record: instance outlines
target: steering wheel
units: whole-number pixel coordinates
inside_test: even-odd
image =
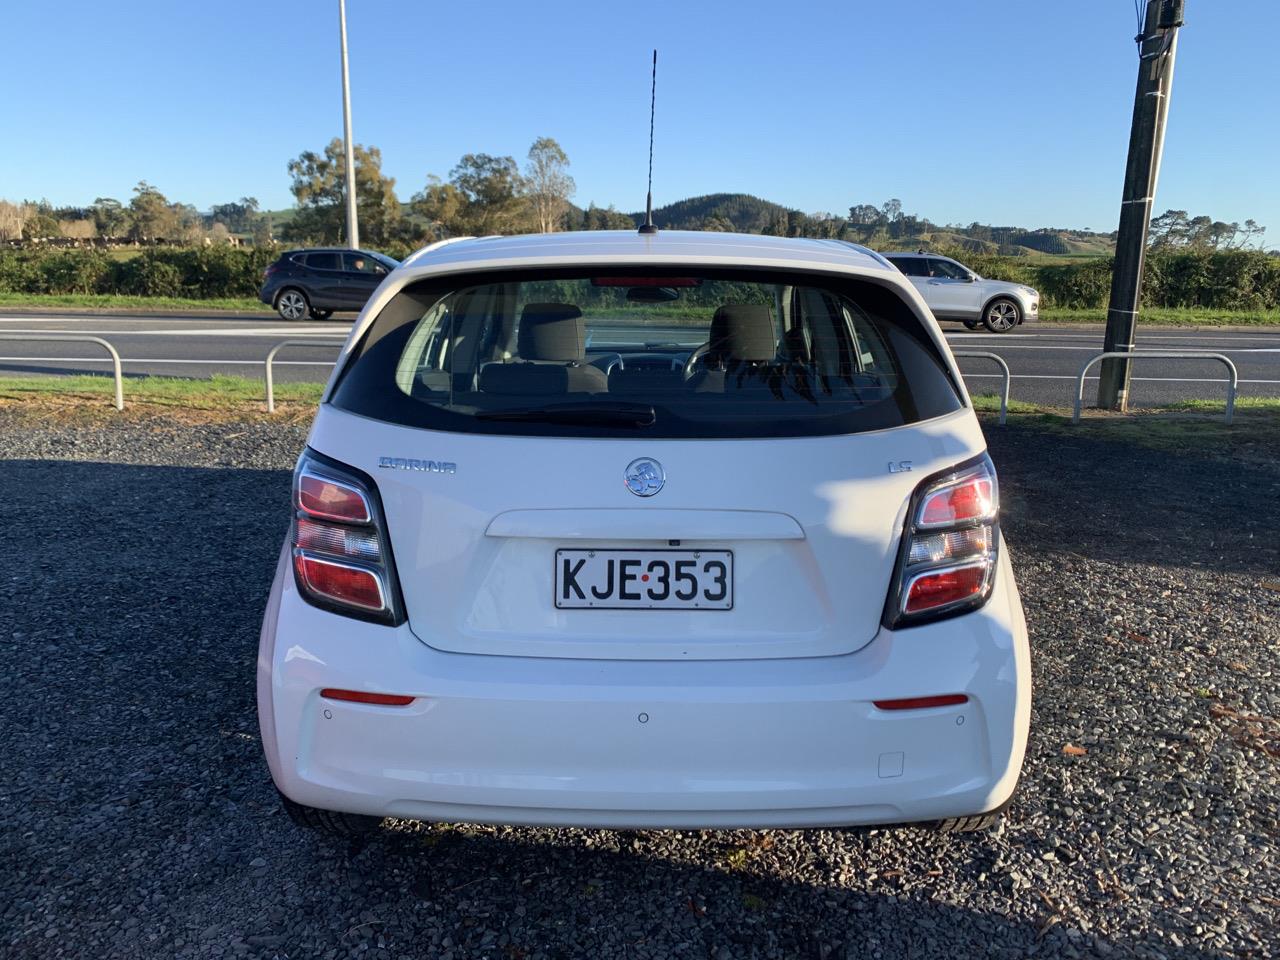
[[[709,352],[711,345],[710,340],[694,349],[690,354],[684,365],[683,380],[688,381],[693,377],[697,363]]]

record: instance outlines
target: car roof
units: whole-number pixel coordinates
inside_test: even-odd
[[[886,252],[882,255],[890,258],[895,257],[916,258],[929,257],[935,257],[941,259],[952,259],[940,253],[918,251],[912,252],[892,251],[894,252]]]
[[[309,253],[326,253],[330,252],[337,253],[351,253],[360,254],[368,256],[380,256],[388,259],[385,254],[380,254],[375,251],[369,251],[361,249],[353,249],[346,247],[308,247],[306,248],[295,248],[286,250],[282,252],[282,256]]]
[[[893,267],[876,252],[846,241],[713,232],[662,230],[655,234],[642,234],[634,230],[589,231],[457,239],[436,244],[416,252],[404,261],[401,269],[413,272],[437,272],[443,269],[473,270],[512,265],[569,265],[601,263],[720,263],[817,269],[892,271]]]

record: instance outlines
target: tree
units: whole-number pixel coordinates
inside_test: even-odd
[[[429,221],[434,232],[455,235],[474,235],[509,234],[528,232],[532,224],[526,184],[512,156],[500,157],[481,153],[464,155],[453,169],[448,184],[430,175],[424,190],[413,197],[411,205],[415,213]]]
[[[480,235],[525,232],[522,228],[528,225],[528,208],[525,198],[526,185],[512,157],[497,157],[482,153],[464,155],[451,172],[451,182],[463,197],[468,217],[473,224],[473,231]]]
[[[254,229],[253,238],[254,247],[262,247],[272,245],[275,241],[273,230],[274,224],[270,214],[263,214],[258,217],[258,221]]]
[[[1170,209],[1151,220],[1148,241],[1149,246],[1153,249],[1229,250],[1237,249],[1256,244],[1266,229],[1252,220],[1246,220],[1243,228],[1236,222],[1215,221],[1204,215],[1189,217],[1187,211]]]
[[[618,229],[635,230],[636,222],[629,216],[616,210],[612,204],[606,208],[601,208],[592,203],[583,213],[583,230],[614,230]]]
[[[307,150],[288,163],[288,171],[292,179],[291,190],[300,209],[284,229],[287,239],[338,244],[346,235],[345,213],[344,152],[342,139],[333,137],[321,155]],[[381,174],[381,154],[378,148],[354,144],[355,173],[357,208],[361,238],[372,245],[384,244],[394,237],[401,216],[400,205],[394,190],[395,180]]]
[[[22,228],[23,239],[40,239],[58,236],[59,231],[57,219],[54,215],[52,207],[46,199],[34,204],[28,202],[23,204],[26,210],[26,215]]]
[[[724,216],[715,214],[705,217],[697,229],[708,232],[735,232],[734,224]]]
[[[416,215],[427,221],[427,233],[431,240],[441,239],[451,235],[465,235],[468,231],[464,210],[466,201],[456,186],[442,181],[436,175],[429,175],[425,188],[411,198],[410,209]]]
[[[568,173],[569,159],[556,140],[548,137],[541,137],[534,142],[528,151],[528,162],[525,169],[525,184],[537,220],[539,233],[555,232],[562,223],[570,199],[576,191],[575,181]]]
[[[113,198],[100,197],[95,199],[91,208],[91,214],[95,224],[96,232],[99,237],[112,237],[119,236],[127,231],[128,219],[128,213],[120,202]]]
[[[868,226],[873,226],[883,222],[884,216],[879,208],[871,204],[855,204],[849,208],[849,220],[853,225]]]
[[[145,181],[139,181],[129,206],[129,235],[132,240],[176,239],[180,232],[180,218],[178,213],[159,190]]]
[[[902,202],[898,199],[894,198],[887,201],[881,208],[884,220],[891,223],[899,219],[902,214]]]
[[[18,240],[22,238],[28,212],[26,204],[16,204],[8,201],[0,200],[0,241]]]
[[[818,212],[809,217],[805,236],[827,239],[838,239],[845,224],[844,220],[829,212]]]
[[[222,224],[230,233],[252,233],[257,225],[259,202],[255,197],[243,197],[237,201],[212,206],[210,219],[212,224]]]

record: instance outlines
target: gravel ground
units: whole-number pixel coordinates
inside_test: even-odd
[[[659,958],[1140,957],[1280,956],[1280,871],[1276,870],[1280,695],[1275,664],[1280,646],[1280,466],[1146,451],[1024,425],[988,429],[1006,500],[1006,529],[1032,629],[1037,699],[1024,782],[1005,825],[993,834],[944,837],[920,831],[626,832],[391,824],[374,842],[351,848],[298,831],[279,810],[260,754],[252,672],[259,620],[285,518],[290,467],[305,438],[304,426],[258,421],[180,426],[139,416],[57,426],[0,406],[0,721],[5,743],[0,786],[0,955],[7,957],[322,957]]]

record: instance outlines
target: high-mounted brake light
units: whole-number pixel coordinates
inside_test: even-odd
[[[300,460],[294,479],[295,518],[290,532],[296,585],[301,595],[314,605],[355,617],[391,623],[399,622],[401,607],[382,516],[372,482],[358,472],[307,451]]]
[[[668,277],[639,276],[635,277],[596,277],[591,280],[592,285],[596,287],[662,287],[683,288],[700,287],[703,282],[701,278],[691,277]]]
[[[994,468],[985,453],[981,458],[942,475],[926,479],[913,495],[897,569],[885,611],[886,627],[905,626],[971,610],[982,605],[991,593],[998,545],[998,484]]]

